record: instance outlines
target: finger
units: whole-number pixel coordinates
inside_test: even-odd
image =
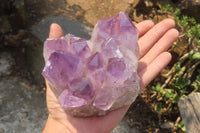
[[[64,36],[62,28],[58,25],[58,24],[55,23],[51,24],[50,29],[49,38],[59,38],[63,36]]]
[[[162,21],[149,30],[146,34],[139,39],[138,44],[139,42],[140,52],[140,56],[143,57],[149,50],[169,29],[174,28],[175,24],[174,20],[170,19],[166,19]]]
[[[47,98],[49,97],[52,98],[52,97],[55,98],[56,98],[56,97],[52,90],[51,90],[47,80],[45,80],[47,90],[48,94],[47,92],[48,96]],[[48,100],[49,99],[47,99],[47,100]]]
[[[45,80],[46,84],[46,89],[47,87],[46,91],[46,95],[47,95],[46,99],[48,102],[47,107],[48,105],[48,108],[53,106],[57,106],[60,105],[56,103],[59,101],[55,100],[56,98],[56,97],[49,85],[47,80]]]
[[[47,86],[46,92],[46,96],[47,106],[50,113],[51,118],[52,117],[55,117],[56,119],[61,118],[59,119],[64,119],[65,115],[65,111],[61,108],[61,106],[58,101],[55,94],[50,87],[47,81],[46,82],[46,88]]]
[[[144,64],[148,65],[161,53],[165,51],[172,45],[175,40],[177,40],[179,33],[176,29],[172,29],[170,30],[156,43],[140,61],[141,62],[146,63]],[[143,69],[143,67],[139,67],[138,71],[139,69],[139,71]]]
[[[147,64],[145,68],[138,72],[139,75],[141,80],[140,81],[140,85],[141,89],[142,89],[153,80],[162,69],[170,62],[171,58],[171,54],[168,52],[164,52],[160,54],[156,59],[152,61],[152,63],[147,66]],[[141,61],[139,65],[141,65],[142,64],[144,66],[142,63]]]
[[[146,21],[143,21],[137,24],[136,25],[139,35],[139,37],[143,36],[149,29],[151,29],[154,25],[153,21],[149,20],[144,20]]]

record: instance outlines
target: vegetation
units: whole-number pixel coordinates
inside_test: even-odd
[[[165,82],[159,83],[155,86],[152,87],[152,90],[156,92],[156,97],[159,102],[156,106],[155,110],[158,112],[168,111],[173,110],[178,110],[175,107],[179,99],[192,93],[200,90],[200,69],[198,69],[200,65],[200,23],[196,22],[195,18],[189,17],[185,15],[182,15],[180,9],[175,9],[170,6],[171,5],[167,5],[161,8],[161,10],[167,15],[171,15],[173,16],[176,23],[177,29],[181,30],[180,31],[180,35],[178,41],[174,43],[174,44],[170,50],[171,51],[175,51],[173,50],[180,46],[178,45],[182,45],[183,48],[179,54],[176,63],[173,64],[168,72],[161,76],[165,78]],[[186,130],[182,121],[179,121],[177,127],[184,131]],[[161,109],[165,108],[165,110]]]

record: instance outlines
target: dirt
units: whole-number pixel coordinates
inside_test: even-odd
[[[108,17],[117,15],[120,11],[126,12],[131,3],[136,3],[140,0],[123,0],[123,2],[120,1],[122,0],[87,0],[87,2],[80,0],[68,0],[68,6],[71,7],[76,6],[83,11],[78,11],[76,14],[76,16],[80,16],[80,15],[84,17],[87,21],[89,23],[93,25],[95,25],[99,19],[102,19]]]

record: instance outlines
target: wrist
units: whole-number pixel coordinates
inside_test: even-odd
[[[53,118],[49,116],[46,123],[45,127],[42,133],[75,133],[76,131],[70,129],[66,126],[60,122]]]

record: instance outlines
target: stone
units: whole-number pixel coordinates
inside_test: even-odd
[[[180,114],[186,129],[186,132],[191,133],[195,133],[200,132],[200,120],[199,122],[200,118],[200,112],[199,107],[200,109],[200,102],[199,104],[200,98],[200,94],[199,92],[195,92],[195,93],[190,94],[186,97],[181,98],[178,103],[178,106]]]
[[[174,123],[170,121],[168,121],[164,123],[160,126],[162,127],[160,128],[169,129],[174,127]]]
[[[131,126],[127,123],[125,119],[122,119],[119,124],[115,127],[111,133],[140,133],[135,127]]]
[[[48,110],[46,107],[46,100],[44,96],[45,95],[45,91],[38,89],[32,89],[35,87],[29,84],[30,80],[23,79],[23,84],[21,79],[21,77],[10,78],[10,76],[4,76],[0,81],[0,89],[1,93],[0,98],[0,133],[12,133],[16,132],[21,133],[38,133],[42,132],[45,126],[48,116]],[[19,66],[19,63],[15,65],[15,68],[18,64]]]
[[[8,75],[11,74],[12,71],[11,68],[14,67],[15,63],[15,61],[11,54],[7,52],[4,52],[0,53],[0,78]]]
[[[110,111],[111,111],[126,105],[130,105],[137,97],[139,90],[139,77],[137,74],[137,68],[139,56],[139,47],[137,42],[138,36],[137,30],[129,18],[124,12],[120,12],[117,16],[103,19],[97,23],[93,31],[91,39],[87,40],[68,34],[65,37],[49,39],[45,40],[43,55],[44,53],[45,65],[42,74],[47,81],[51,88],[58,98],[62,108],[72,115],[84,117],[98,115],[103,115]]]
[[[16,47],[23,46],[23,38],[24,40],[26,33],[27,35],[27,31],[23,30],[19,30],[18,33],[13,35],[14,34],[5,35],[4,38],[4,44],[5,46],[9,46]]]
[[[1,16],[0,21],[0,34],[5,34],[10,32],[11,28],[11,26],[8,19],[8,16]]]

